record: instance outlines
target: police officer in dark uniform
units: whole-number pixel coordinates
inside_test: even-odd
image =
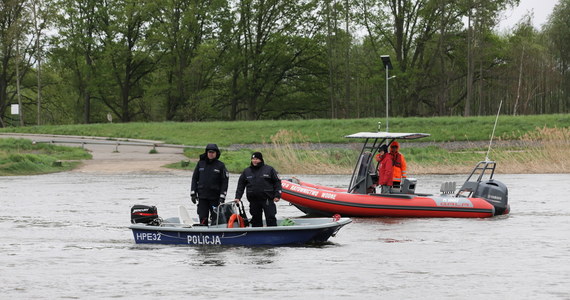
[[[214,216],[214,209],[221,203],[225,202],[229,178],[229,173],[226,168],[224,163],[219,160],[220,152],[216,144],[208,144],[204,153],[200,155],[200,159],[197,164],[193,173],[191,187],[191,199],[194,204],[198,201],[197,209],[201,225],[208,225],[208,218],[210,214]]]
[[[264,212],[267,226],[277,226],[276,215],[277,211],[275,203],[279,201],[281,197],[281,182],[275,169],[270,166],[265,164],[263,158],[262,153],[258,152],[254,152],[251,157],[251,165],[243,171],[239,178],[236,193],[235,202],[240,202],[245,189],[247,188],[246,196],[250,204],[250,213],[252,217],[251,223],[253,227],[263,227],[262,216]]]

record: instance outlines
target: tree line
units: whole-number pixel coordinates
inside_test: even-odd
[[[506,114],[535,114],[568,113],[570,109],[568,65],[570,58],[570,0],[560,0],[546,24],[540,30],[532,26],[532,15],[528,15],[506,32],[498,32],[497,25],[504,10],[518,4],[517,0],[116,0],[0,0],[0,126],[146,121],[182,121],[384,117],[387,103],[389,116],[470,116],[495,114],[501,101]],[[387,74],[381,58],[388,54],[393,67]],[[11,106],[18,104],[18,114],[12,114]]]

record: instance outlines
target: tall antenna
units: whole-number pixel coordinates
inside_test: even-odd
[[[497,125],[498,119],[500,112],[500,111],[502,104],[502,99],[501,101],[498,110],[494,126],[492,133],[492,134],[489,145],[488,150],[486,154],[485,161],[489,162],[489,158],[488,158],[491,148],[492,142],[494,137],[495,131]]]

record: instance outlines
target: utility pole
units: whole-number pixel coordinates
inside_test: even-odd
[[[385,70],[385,75],[386,89],[385,87],[386,97],[385,109],[386,115],[386,132],[389,132],[389,80],[395,77],[396,76],[389,77],[389,70],[393,69],[389,55],[382,55],[381,57]]]

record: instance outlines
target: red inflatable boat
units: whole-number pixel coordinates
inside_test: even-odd
[[[282,198],[297,207],[306,214],[328,216],[339,214],[343,216],[362,217],[439,217],[482,218],[509,213],[508,196],[507,187],[502,183],[493,179],[496,163],[492,161],[480,161],[456,193],[455,182],[443,182],[439,195],[415,193],[416,180],[404,178],[400,187],[387,194],[375,193],[375,189],[369,188],[375,184],[374,178],[376,169],[373,165],[372,158],[379,147],[384,144],[388,145],[396,139],[412,139],[428,136],[427,134],[407,133],[388,133],[384,132],[370,133],[365,132],[352,135],[347,137],[358,137],[366,139],[348,189],[333,188],[315,185],[295,179],[283,180],[282,185],[283,190]]]

